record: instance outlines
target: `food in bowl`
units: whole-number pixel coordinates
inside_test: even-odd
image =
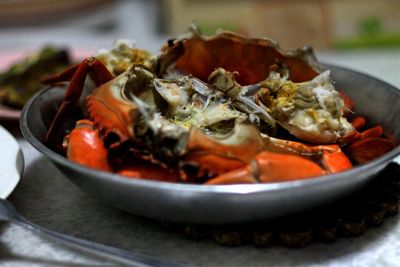
[[[68,50],[51,46],[46,46],[32,53],[15,63],[6,70],[0,74],[0,103],[16,109],[21,109],[28,100],[37,92],[42,88],[40,80],[50,75],[60,72],[71,64],[70,56]]]
[[[394,148],[393,141],[384,137],[381,125],[366,129],[366,119],[354,112],[354,102],[343,93],[336,91],[328,70],[324,70],[315,58],[311,48],[299,49],[295,51],[284,51],[273,41],[268,39],[248,38],[233,33],[223,32],[207,37],[203,36],[194,28],[187,36],[167,42],[158,55],[131,46],[125,43],[118,43],[115,48],[92,57],[46,80],[50,84],[69,81],[67,92],[46,136],[47,145],[65,154],[70,160],[89,167],[112,172],[128,177],[167,181],[206,184],[266,183],[305,179],[346,170],[380,156]],[[96,85],[84,84],[88,74]]]

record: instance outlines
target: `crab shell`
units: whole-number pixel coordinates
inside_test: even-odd
[[[271,67],[275,64],[282,64],[290,70],[290,80],[294,82],[301,82],[310,80],[316,76],[323,70],[322,66],[318,63],[311,47],[306,47],[291,51],[286,51],[280,48],[276,41],[266,38],[250,38],[230,32],[220,32],[214,35],[208,37],[200,35],[198,31],[194,29],[189,36],[174,40],[170,40],[162,49],[162,53],[159,59],[159,70],[160,75],[165,75],[165,73],[176,72],[191,75],[205,81],[214,70],[219,67],[231,72],[235,72],[239,73],[237,80],[240,84],[245,85],[257,83],[267,78]]]

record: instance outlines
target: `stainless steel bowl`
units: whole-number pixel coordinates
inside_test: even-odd
[[[162,220],[182,222],[215,224],[220,223],[233,223],[246,222],[264,219],[269,219],[310,208],[334,200],[359,188],[372,178],[400,153],[400,146],[385,155],[368,163],[338,174],[328,175],[308,180],[267,184],[214,186],[182,184],[135,179],[129,179],[113,174],[90,169],[72,162],[45,146],[43,140],[49,124],[65,92],[63,88],[53,88],[39,93],[24,107],[20,121],[20,127],[25,138],[38,150],[50,159],[70,180],[92,196],[115,207],[146,217]],[[380,123],[384,128],[387,135],[400,138],[400,123],[399,119],[400,109],[400,90],[384,82],[372,77],[340,67],[326,66],[332,70],[332,77],[336,84],[336,88],[344,91],[355,101],[357,106],[356,111],[368,118],[369,124],[374,125]]]

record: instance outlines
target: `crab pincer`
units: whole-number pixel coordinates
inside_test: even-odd
[[[209,180],[206,184],[210,185],[225,184],[263,183],[272,182],[278,182],[303,179],[319,176],[325,174],[324,170],[317,164],[300,156],[294,155],[286,155],[264,151],[257,155],[253,161],[243,168],[231,171]]]
[[[253,160],[246,166],[223,174],[209,180],[206,184],[229,184],[252,183],[259,183],[282,182],[287,181],[308,179],[314,177],[326,174],[340,172],[352,168],[352,164],[337,145],[311,146],[307,146],[300,143],[293,142],[290,147],[280,148],[278,153],[264,151],[255,156]],[[285,141],[279,141],[275,139],[274,141],[277,146]],[[314,157],[314,161],[309,159]],[[320,159],[315,160],[316,156]]]
[[[64,134],[61,130],[66,119],[71,116],[73,110],[77,105],[84,89],[85,81],[88,74],[98,86],[110,80],[114,77],[100,61],[92,57],[84,60],[79,64],[69,68],[60,74],[50,77],[42,82],[44,83],[51,84],[62,82],[69,81],[68,87],[62,103],[57,112],[50,126],[46,135],[45,141],[50,145],[57,148],[64,136]]]

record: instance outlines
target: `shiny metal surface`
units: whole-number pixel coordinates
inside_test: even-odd
[[[25,138],[37,149],[46,156],[73,182],[89,194],[98,199],[115,207],[140,215],[151,218],[170,221],[213,224],[220,223],[232,223],[245,222],[273,218],[316,206],[330,201],[356,190],[372,178],[400,153],[400,146],[385,155],[366,164],[338,174],[324,176],[309,180],[269,184],[211,186],[167,183],[144,180],[127,179],[114,174],[96,171],[71,162],[48,148],[42,143],[46,130],[57,107],[63,96],[64,92],[62,88],[55,88],[51,90],[45,90],[36,95],[24,108],[20,121],[21,130]],[[332,77],[338,90],[343,90],[357,103],[356,112],[367,116],[369,124],[374,125],[378,123],[383,125],[386,134],[398,139],[400,135],[400,121],[397,116],[400,112],[400,90],[382,81],[360,73],[339,67],[326,66],[332,70]]]

